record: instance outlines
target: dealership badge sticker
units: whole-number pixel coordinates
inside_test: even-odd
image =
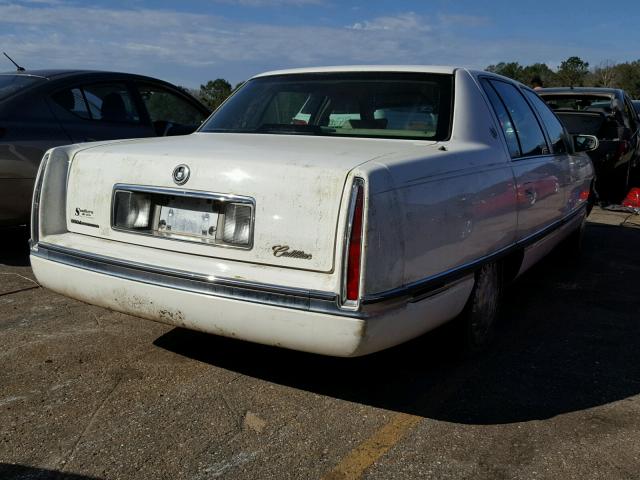
[[[74,210],[75,217],[79,217],[85,219],[93,219],[94,215],[94,211],[84,208],[76,207]],[[79,225],[87,226],[95,228],[99,228],[99,225],[82,220],[78,218],[71,218],[69,222]]]

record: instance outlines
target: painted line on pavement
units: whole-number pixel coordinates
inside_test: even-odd
[[[325,480],[354,480],[362,478],[365,471],[402,440],[405,435],[422,421],[425,420],[425,416],[406,413],[397,413],[389,421],[351,451],[330,471],[321,478]],[[468,368],[461,367],[454,374],[435,386],[410,405],[411,409],[418,409],[425,415],[435,413],[439,407],[460,390],[470,373]]]

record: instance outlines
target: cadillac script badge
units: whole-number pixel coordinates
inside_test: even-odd
[[[290,250],[290,247],[286,245],[277,245],[272,247],[274,257],[288,257],[308,260],[312,259],[312,255],[305,252],[301,250]]]

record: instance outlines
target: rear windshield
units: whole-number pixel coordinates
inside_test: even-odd
[[[452,91],[453,76],[436,74],[376,73],[303,74],[261,77],[249,81],[220,108],[213,115],[201,128],[200,132],[218,132],[370,137],[440,140],[448,139],[451,121]]]
[[[554,110],[566,110],[611,112],[613,97],[604,95],[548,95],[542,94],[541,96],[550,107]]]
[[[0,100],[4,99],[12,95],[22,89],[39,82],[46,81],[43,78],[34,76],[7,74],[0,74]]]

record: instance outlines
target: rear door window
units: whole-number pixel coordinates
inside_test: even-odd
[[[131,97],[130,93],[125,84],[119,84],[101,84],[89,85],[82,87],[92,119],[113,123],[140,123],[140,116]]]
[[[73,88],[71,89],[66,89],[53,94],[52,97],[55,103],[67,111],[82,119],[90,119],[91,117],[85,98],[80,88]]]
[[[522,157],[545,155],[549,153],[544,134],[533,111],[523,96],[514,85],[498,80],[491,80],[490,82],[502,100],[508,112],[516,132],[520,147]]]
[[[483,79],[482,84],[497,117],[504,134],[511,157],[514,158],[521,156],[521,152],[519,144],[513,124],[504,104],[497,94],[495,90],[487,80]]]
[[[95,84],[75,87],[56,92],[52,96],[53,101],[65,110],[82,119],[113,123],[140,123],[140,115],[125,84]]]
[[[525,89],[524,91],[526,96],[538,113],[547,131],[548,136],[549,136],[553,153],[566,153],[568,150],[565,138],[565,132],[562,124],[548,106],[535,92]]]

